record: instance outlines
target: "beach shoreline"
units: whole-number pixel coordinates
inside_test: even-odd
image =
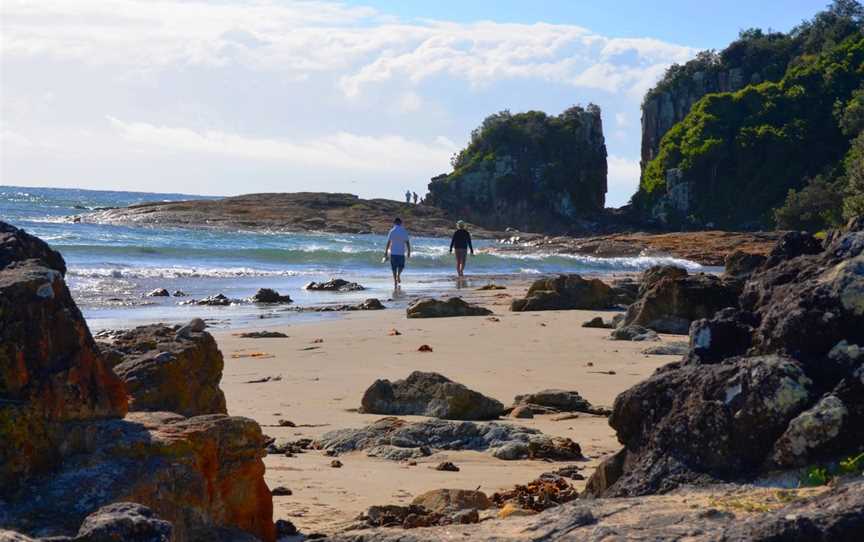
[[[222,383],[230,414],[254,418],[272,438],[320,438],[326,431],[362,427],[383,416],[355,412],[365,389],[379,378],[397,380],[416,370],[437,372],[509,405],[515,395],[551,388],[575,389],[594,405],[609,407],[617,395],[671,360],[668,356],[643,356],[644,343],[608,340],[608,330],[581,328],[581,323],[596,316],[610,317],[609,311],[556,311],[525,313],[509,312],[510,297],[524,294],[524,285],[500,291],[473,292],[469,299],[493,310],[494,317],[407,319],[402,309],[347,313],[339,319],[290,325],[258,325],[255,329],[285,333],[288,338],[244,339],[237,330],[213,331],[226,362]],[[489,494],[532,481],[539,475],[567,465],[578,465],[586,479],[601,460],[620,448],[605,417],[581,413],[575,417],[558,421],[553,414],[527,419],[501,418],[501,423],[533,427],[550,436],[570,437],[581,445],[586,461],[551,463],[537,460],[504,461],[478,451],[440,451],[413,464],[368,457],[361,451],[339,456],[343,468],[330,468],[331,457],[314,450],[288,457],[272,453],[265,458],[267,485],[288,487],[293,495],[274,497],[274,518],[289,519],[305,532],[335,532],[351,525],[356,516],[372,505],[406,504],[425,491],[443,488],[480,489]],[[451,461],[460,466],[460,473],[439,472],[431,467],[442,461]],[[433,347],[431,354],[417,351],[422,343]],[[279,420],[288,420],[297,427],[279,427]],[[418,421],[422,417],[404,416],[405,420]],[[683,338],[663,336],[664,342]],[[581,490],[585,481],[572,482]]]

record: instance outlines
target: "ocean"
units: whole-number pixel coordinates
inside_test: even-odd
[[[67,282],[92,329],[119,328],[153,322],[183,322],[200,315],[216,326],[244,327],[265,318],[283,320],[333,317],[333,313],[299,312],[291,308],[353,302],[376,296],[390,306],[402,306],[412,297],[456,289],[453,255],[448,254],[449,239],[419,237],[412,240],[414,251],[404,275],[402,292],[394,297],[389,265],[381,261],[385,240],[384,236],[317,233],[271,233],[126,226],[74,222],[71,217],[104,208],[126,206],[134,203],[202,198],[190,195],[0,186],[0,219],[38,236],[62,253],[68,265]],[[558,273],[578,273],[598,276],[637,272],[658,263],[676,263],[695,271],[703,269],[696,263],[673,258],[653,257],[603,258],[538,253],[513,255],[482,253],[468,260],[466,289],[497,281]],[[264,286],[291,296],[295,302],[291,307],[266,307],[244,304],[222,307],[188,306],[179,303],[221,293],[230,298],[247,298]],[[307,282],[326,280],[335,276],[363,284],[368,290],[349,293],[310,292],[302,289]],[[183,291],[188,297],[153,298],[145,295],[156,288]],[[497,241],[475,240],[475,249],[494,249]]]

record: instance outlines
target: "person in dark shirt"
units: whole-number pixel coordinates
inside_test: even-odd
[[[469,248],[472,257],[474,253],[470,234],[466,229],[465,223],[461,220],[457,222],[457,228],[452,237],[450,248],[451,254],[455,248],[456,260],[456,268],[458,277],[463,277],[467,259],[467,255]]]

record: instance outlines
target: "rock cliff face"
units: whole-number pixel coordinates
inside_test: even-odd
[[[214,343],[207,350],[207,337],[195,332],[185,339],[151,340],[179,359],[187,359],[186,369],[191,371],[195,360],[208,367],[201,383],[215,393],[200,390],[202,405],[179,404],[158,388],[176,391],[176,383],[166,371],[131,371],[135,376],[148,375],[151,379],[129,379],[130,387],[111,370],[112,365],[97,346],[64,281],[65,264],[60,256],[42,241],[0,221],[0,527],[45,535],[74,536],[84,518],[102,506],[125,501],[149,506],[160,518],[173,523],[173,541],[218,539],[213,533],[227,529],[243,530],[267,542],[275,540],[271,496],[263,478],[264,437],[258,424],[251,420],[219,414],[189,417],[167,412],[127,413],[129,389],[134,387],[133,403],[144,397],[148,410],[156,410],[162,397],[165,407],[195,413],[200,410],[224,412],[224,400],[217,386],[222,363],[203,363],[208,358],[222,362]],[[135,356],[128,363],[146,363]]]
[[[490,116],[472,134],[471,144],[453,158],[454,172],[432,178],[426,202],[464,219],[488,228],[514,227],[524,231],[547,232],[568,232],[581,219],[604,210],[606,189],[607,156],[599,108],[590,104],[587,108],[574,107],[553,118],[537,111],[513,115],[505,112]]]

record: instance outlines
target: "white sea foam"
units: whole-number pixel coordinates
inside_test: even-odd
[[[254,277],[288,277],[317,274],[310,271],[301,272],[290,270],[267,270],[245,267],[223,268],[191,268],[171,267],[149,268],[145,267],[135,268],[95,267],[70,267],[67,274],[72,277],[83,278],[144,279],[162,278],[166,279],[187,278],[231,278]]]

